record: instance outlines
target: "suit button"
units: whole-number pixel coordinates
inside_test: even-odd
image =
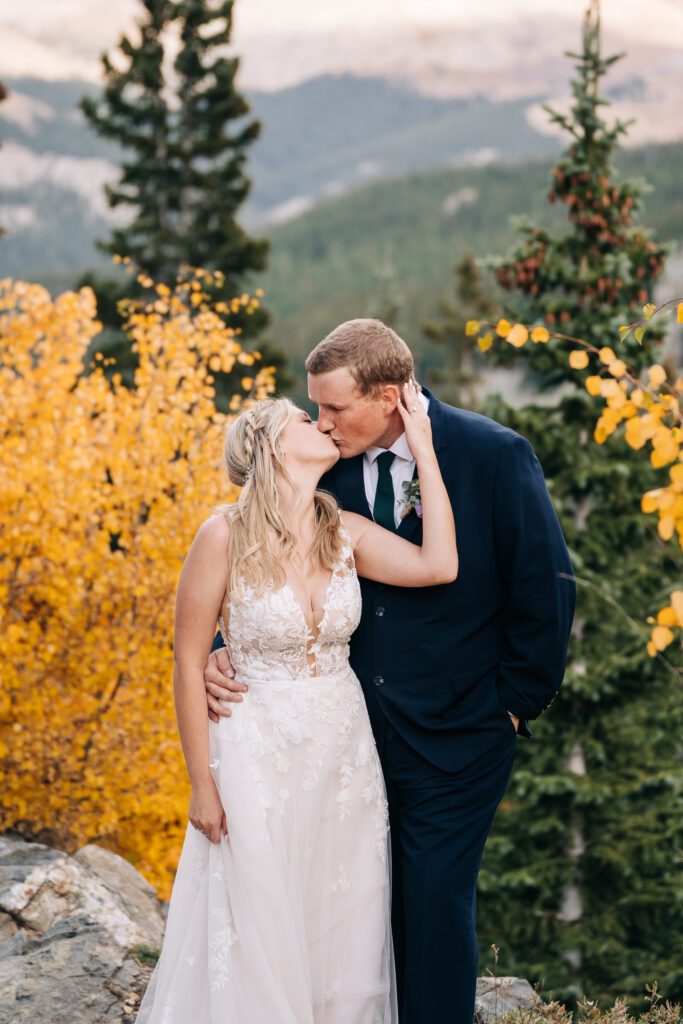
[[[380,675],[378,675],[374,677],[374,682],[376,686],[381,686],[384,682],[384,678]]]
[[[376,609],[376,615],[380,617],[384,615],[385,613],[385,608],[381,606]]]

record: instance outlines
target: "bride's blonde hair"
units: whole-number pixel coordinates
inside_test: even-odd
[[[224,461],[230,481],[243,488],[236,503],[222,506],[218,510],[227,517],[230,524],[228,548],[229,568],[229,587],[231,591],[244,582],[260,591],[270,584],[281,586],[287,582],[283,564],[295,551],[295,537],[291,527],[281,514],[278,484],[278,472],[297,492],[298,488],[285,464],[280,444],[280,437],[291,417],[297,413],[297,407],[286,398],[262,400],[240,414],[227,430],[224,447]],[[318,489],[314,495],[316,527],[309,557],[309,565],[333,569],[341,550],[339,510],[335,498]],[[279,550],[273,550],[270,538],[273,534]]]

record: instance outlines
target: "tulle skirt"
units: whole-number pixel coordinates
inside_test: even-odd
[[[390,868],[386,795],[378,757],[359,682],[350,669],[334,676],[292,680],[245,680],[251,689],[229,718],[210,724],[211,769],[226,813],[229,835],[214,845],[189,823],[173,888],[162,953],[142,1002],[136,1024],[397,1024],[390,922]]]

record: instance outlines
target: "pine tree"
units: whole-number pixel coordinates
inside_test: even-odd
[[[141,39],[137,45],[124,35],[118,46],[127,66],[122,70],[104,54],[105,89],[101,102],[86,96],[80,106],[95,130],[132,153],[123,165],[120,183],[106,190],[111,207],[128,206],[133,210],[132,223],[114,230],[110,239],[99,244],[103,251],[129,259],[157,280],[172,285],[182,264],[220,271],[225,275],[225,290],[229,298],[239,292],[246,274],[266,268],[268,242],[251,239],[236,222],[237,212],[249,193],[250,183],[244,173],[247,149],[259,135],[260,122],[248,118],[249,106],[234,84],[239,60],[221,53],[231,38],[232,0],[213,5],[206,0],[142,0],[146,16],[139,25]],[[165,72],[165,40],[172,25],[180,28],[181,47],[173,63],[174,76]],[[176,102],[168,103],[171,92]]]
[[[443,367],[430,373],[430,381],[438,386],[440,399],[455,405],[472,405],[474,398],[474,390],[478,380],[478,361],[471,338],[467,338],[465,332],[467,321],[487,319],[493,315],[496,307],[492,296],[486,293],[481,273],[472,255],[466,254],[454,266],[453,298],[442,301],[439,306],[439,318],[424,323],[422,329],[423,335],[444,349],[446,360]]]
[[[566,347],[556,343],[523,349],[543,389],[564,384],[554,405],[513,410],[498,401],[486,410],[529,438],[538,455],[567,538],[578,582],[578,603],[566,679],[551,707],[533,726],[534,739],[518,741],[517,764],[488,845],[481,876],[479,914],[483,959],[494,942],[500,947],[503,970],[539,982],[544,993],[572,1003],[583,993],[606,1004],[618,996],[628,997],[634,1010],[642,1009],[645,983],[657,980],[661,994],[680,1000],[683,995],[680,937],[683,932],[683,882],[680,853],[683,840],[683,711],[681,666],[647,656],[645,617],[664,602],[677,568],[670,553],[640,509],[640,495],[656,483],[652,466],[616,436],[600,447],[592,438],[597,409],[583,386],[584,374],[568,368]],[[642,184],[615,180],[610,160],[627,126],[603,121],[600,84],[617,57],[601,57],[599,5],[592,1],[584,18],[582,51],[574,56],[577,68],[570,114],[551,113],[572,139],[553,172],[549,200],[566,204],[570,229],[560,238],[527,224],[518,245],[496,265],[498,282],[511,292],[510,314],[517,320],[545,323],[566,333],[611,346],[636,369],[652,361],[662,334],[651,325],[640,347],[635,341],[618,344],[618,325],[638,319],[664,263],[665,251],[637,224]]]
[[[137,43],[127,34],[119,42],[119,61],[124,67],[116,66],[106,53],[101,56],[105,85],[101,101],[92,96],[83,97],[80,106],[87,119],[100,135],[121,145],[129,156],[123,164],[119,184],[106,187],[107,200],[112,208],[131,206],[134,212],[131,224],[114,231],[110,240],[98,243],[101,251],[132,259],[139,267],[156,276],[161,269],[174,276],[180,264],[168,257],[177,243],[169,195],[170,185],[174,176],[171,117],[165,95],[163,36],[174,18],[175,6],[171,0],[142,0],[144,15],[137,25],[140,37]]]
[[[97,132],[119,144],[127,154],[118,184],[106,188],[110,206],[131,208],[131,221],[113,230],[110,239],[99,243],[99,248],[149,274],[153,280],[172,286],[183,266],[199,267],[220,273],[220,283],[207,287],[215,300],[226,302],[225,321],[240,331],[244,339],[257,336],[269,322],[265,308],[230,308],[230,300],[243,292],[255,272],[265,269],[269,243],[251,238],[238,223],[237,215],[251,188],[245,172],[247,149],[259,137],[260,123],[249,117],[249,105],[235,85],[240,60],[224,55],[231,36],[233,0],[212,3],[208,0],[142,0],[144,11],[139,26],[139,42],[126,35],[119,42],[119,61],[102,56],[105,86],[101,100],[85,97],[80,107]],[[116,368],[130,381],[136,362],[120,330],[123,317],[118,311],[119,299],[139,296],[141,289],[135,276],[122,283],[88,274],[78,284],[93,286],[98,297],[98,313],[108,329],[97,342],[98,350],[116,360]],[[259,349],[266,363],[283,369],[284,355],[263,341]],[[234,381],[219,373],[216,382],[221,408],[234,388]],[[169,32],[176,29],[180,45],[170,70]]]

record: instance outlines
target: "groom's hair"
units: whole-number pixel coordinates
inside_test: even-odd
[[[338,326],[319,343],[308,356],[305,365],[307,372],[314,375],[325,373],[342,367],[349,368],[362,394],[376,393],[381,386],[388,383],[402,385],[414,376],[414,361],[410,349],[394,330],[379,320],[370,318],[360,318],[347,321]]]

